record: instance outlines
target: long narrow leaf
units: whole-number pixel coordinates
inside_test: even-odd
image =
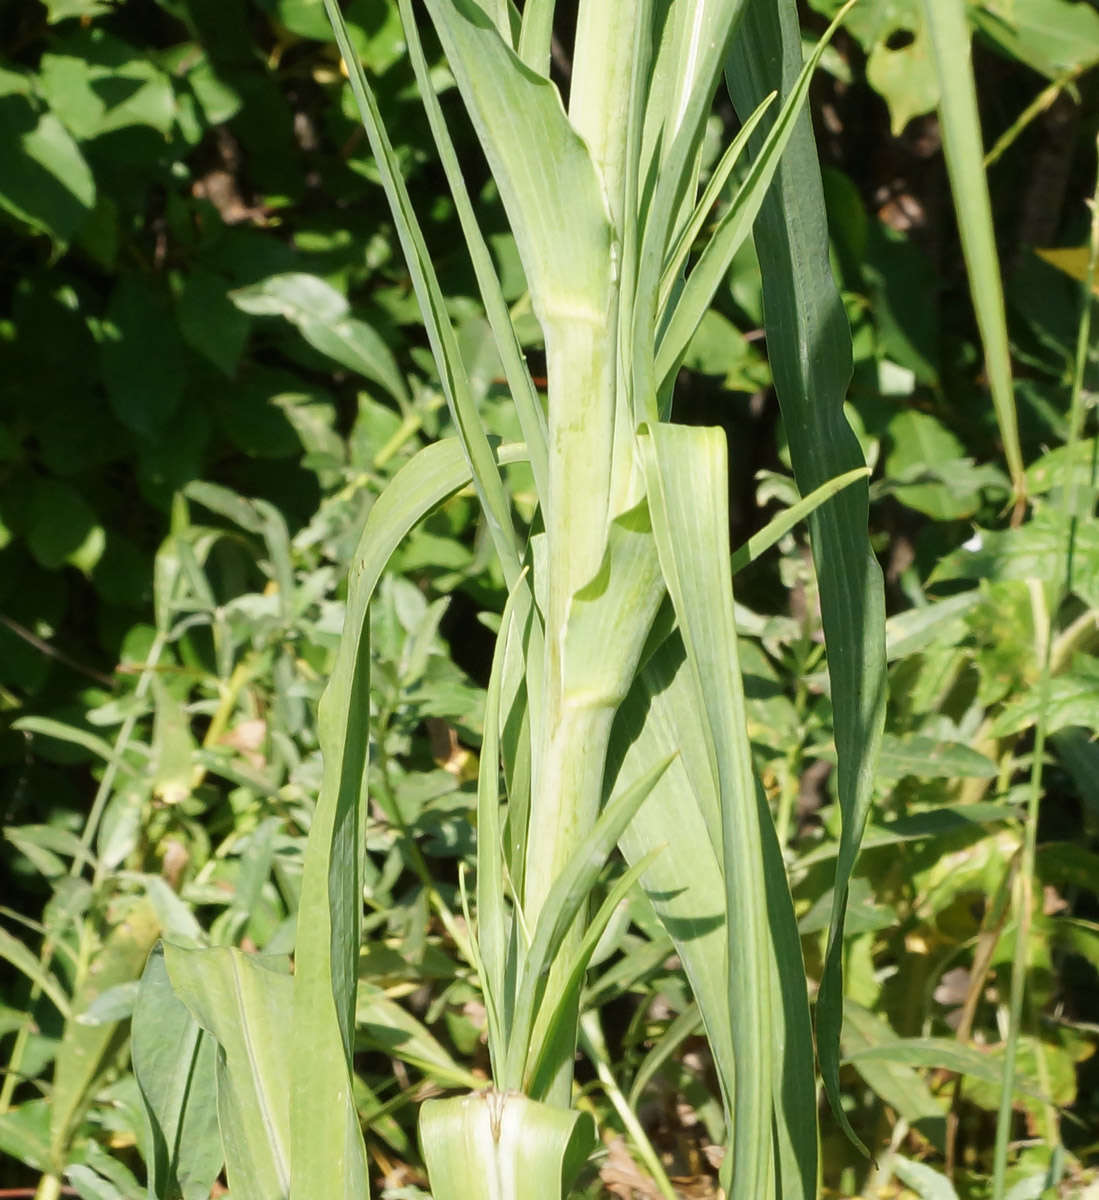
[[[1017,505],[1022,504],[1027,491],[1018,428],[1003,291],[995,240],[971,58],[971,38],[964,0],[921,0],[940,91],[939,114],[943,145],[970,283],[971,294],[984,347],[988,379]]]
[[[734,573],[747,566],[779,541],[783,536],[811,514],[832,496],[859,479],[865,479],[871,474],[868,467],[859,467],[836,477],[776,516],[760,531],[752,537],[732,555],[732,566]]]
[[[846,317],[830,268],[822,186],[809,115],[801,113],[757,220],[755,241],[762,271],[770,360],[799,488],[805,496],[836,476],[864,465],[857,439],[845,420],[842,407],[852,370],[851,339]],[[881,573],[867,542],[868,487],[858,482],[834,496],[810,517],[811,542],[820,586],[822,616],[832,690],[842,825],[829,944],[817,1009],[817,1042],[823,1079],[835,1117],[857,1143],[839,1102],[839,1038],[842,1019],[842,938],[848,886],[869,809],[874,770],[884,724],[885,686],[884,594]],[[775,88],[785,97],[795,88],[803,63],[796,5],[790,0],[750,0],[725,73],[736,110],[745,118]],[[753,138],[753,153],[758,153],[767,119]]]
[[[803,107],[814,72],[833,34],[855,0],[849,0],[836,16],[802,69],[795,85],[786,97],[734,200],[717,225],[676,300],[658,346],[656,373],[659,394],[664,393],[706,311],[728,270],[734,256],[751,229]],[[741,136],[749,140],[766,110],[767,96],[746,121]]]
[[[489,531],[510,588],[520,574],[520,557],[506,492],[473,400],[437,276],[394,151],[336,0],[324,0],[395,222],[450,409],[471,466],[471,472]]]
[[[654,531],[662,569],[675,609],[705,723],[704,730],[720,792],[722,862],[728,919],[728,990],[736,1068],[733,1090],[733,1200],[763,1196],[771,1168],[772,1075],[771,964],[760,827],[742,682],[740,678],[728,548],[727,465],[724,437],[720,430],[659,425],[649,427],[645,466]]]
[[[585,931],[579,947],[568,966],[565,986],[561,990],[552,1010],[545,1015],[540,1012],[532,1040],[531,1092],[536,1095],[549,1088],[550,1081],[547,1072],[549,1068],[544,1051],[564,1036],[564,1024],[577,1005],[585,974],[599,942],[616,911],[640,877],[662,851],[662,847],[656,847],[634,864],[616,881]]]
[[[518,591],[512,591],[505,605],[485,699],[484,731],[479,765],[477,799],[477,944],[483,970],[482,985],[490,1028],[489,1046],[495,1078],[502,1074],[511,1014],[506,992],[507,946],[503,868],[505,855],[500,824],[500,696],[506,655],[514,622]]]
[[[456,152],[435,93],[409,0],[400,0],[401,14],[408,41],[410,56],[433,135],[455,204],[481,295],[527,444],[538,495],[544,504],[548,489],[547,440],[545,416],[523,356],[488,248],[475,215]]]
[[[650,769],[646,775],[609,801],[593,827],[577,846],[573,857],[552,886],[524,962],[508,1056],[506,1083],[509,1088],[521,1088],[530,1054],[531,1040],[540,994],[557,952],[611,852],[628,824],[673,760],[668,758]]]
[[[305,1195],[363,1195],[366,1184],[364,1149],[352,1098],[350,1076],[360,933],[362,828],[365,820],[365,780],[367,775],[370,654],[367,621],[368,604],[389,558],[408,531],[432,509],[469,482],[469,465],[460,443],[450,440],[427,447],[403,467],[371,510],[351,568],[345,629],[329,685],[320,704],[319,728],[326,769],[307,850],[298,922],[297,963],[294,987],[295,1032],[292,1112],[294,1189]],[[318,1123],[316,1113],[326,1111],[330,1118]],[[330,1115],[337,1103],[341,1111],[338,1120]]]

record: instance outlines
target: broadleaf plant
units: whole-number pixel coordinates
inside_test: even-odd
[[[409,48],[527,444],[494,446],[481,424],[433,263],[374,94],[334,0],[325,0],[412,278],[457,437],[424,450],[396,475],[369,515],[350,574],[346,627],[319,719],[326,771],[309,839],[297,928],[289,1121],[289,1194],[296,1198],[366,1196],[366,1161],[352,1074],[369,751],[369,603],[392,551],[432,508],[472,483],[510,595],[496,644],[478,786],[478,873],[472,931],[455,936],[484,990],[492,1081],[483,1094],[424,1103],[420,1130],[436,1196],[563,1195],[592,1144],[589,1122],[571,1109],[583,976],[601,928],[635,879],[645,891],[682,961],[714,1053],[728,1130],[722,1182],[732,1199],[815,1196],[819,1171],[815,1069],[806,978],[781,846],[750,752],[732,584],[726,433],[673,423],[677,368],[716,290],[756,221],[768,319],[768,345],[817,558],[836,727],[843,829],[817,1035],[825,1083],[836,1105],[844,904],[865,817],[883,718],[885,647],[881,579],[866,538],[866,469],[841,407],[850,371],[850,336],[828,267],[820,178],[803,101],[827,37],[803,66],[794,5],[786,0],[580,0],[567,105],[549,74],[553,2],[529,0],[520,14],[505,0],[427,0],[426,8],[495,181],[518,250],[546,350],[545,410],[512,328],[432,85],[410,2],[400,3]],[[724,73],[744,128],[708,182],[702,178],[702,138]],[[199,1015],[223,992],[224,963],[211,949],[187,952],[187,1007]],[[508,499],[501,467],[520,458],[532,463],[539,513],[524,530]],[[590,924],[587,899],[616,845],[630,866]],[[202,1025],[228,1062],[247,1008]],[[712,227],[708,215],[724,193],[731,196]],[[250,1194],[237,1164],[233,1188]],[[282,1133],[269,1149],[284,1162]],[[733,187],[741,152],[751,159]]]

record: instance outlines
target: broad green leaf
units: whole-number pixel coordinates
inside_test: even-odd
[[[1062,577],[1064,558],[1064,527],[1058,516],[1044,507],[1021,528],[988,531],[981,529],[958,550],[940,559],[930,577],[930,584],[952,579],[1035,580],[1050,583]],[[1073,552],[1074,559],[1073,590],[1092,608],[1099,608],[1099,522],[1084,521],[1077,524],[1074,531]]]
[[[981,504],[980,491],[957,479],[961,473],[957,469],[964,457],[964,448],[957,438],[934,417],[913,408],[900,413],[889,422],[889,433],[893,446],[886,461],[886,474],[888,479],[902,479],[906,476],[922,474],[930,477],[929,481],[894,487],[894,493],[901,502],[939,521],[952,520],[974,515]]]
[[[843,404],[852,369],[851,340],[846,315],[831,272],[820,172],[809,117],[801,113],[757,220],[755,239],[761,269],[770,361],[799,489],[805,496],[834,476],[865,465],[859,444],[844,415]],[[842,941],[847,888],[869,810],[876,757],[884,723],[885,687],[884,595],[881,573],[870,550],[867,534],[868,487],[856,483],[836,495],[810,517],[810,535],[820,589],[822,621],[828,658],[838,760],[838,789],[843,820],[828,951],[817,1007],[817,1049],[831,1109],[851,1137],[855,1137],[841,1108],[839,1082],[839,1037],[842,1020]],[[772,89],[784,97],[797,85],[802,56],[796,9],[791,1],[750,0],[725,72],[734,106],[745,119]],[[752,141],[755,155],[772,115],[769,111]]]
[[[398,401],[409,403],[407,388],[392,353],[382,337],[372,327],[350,315],[350,307],[345,297],[330,284],[317,276],[301,273],[284,273],[230,293],[231,300],[241,311],[254,315],[279,315],[297,326],[306,340],[318,350],[342,365],[381,385]]]
[[[476,1089],[483,1081],[456,1061],[422,1023],[395,1001],[388,998],[380,988],[360,982],[357,995],[355,1019],[358,1039],[372,1049],[407,1062],[444,1086]]]
[[[946,1137],[946,1110],[944,1102],[933,1095],[923,1078],[914,1067],[888,1058],[863,1058],[855,1065],[865,1082],[913,1128],[941,1152],[945,1151]],[[849,999],[844,1006],[843,1052],[848,1057],[862,1050],[895,1040],[895,1032],[884,1020]]]
[[[1025,498],[1025,477],[1019,438],[1004,301],[984,160],[971,53],[971,42],[964,0],[922,0],[940,89],[939,113],[944,149],[968,274],[971,294],[985,352],[986,371],[1017,504]]]
[[[946,1069],[981,1080],[990,1084],[999,1085],[1003,1075],[1002,1049],[994,1053],[989,1053],[949,1038],[921,1037],[882,1042],[849,1052],[846,1060],[854,1064],[865,1061],[882,1060],[928,1069]],[[1017,1076],[1016,1087],[1019,1092],[1043,1100],[1048,1099]]]
[[[1039,680],[1027,691],[1010,699],[991,724],[990,735],[998,738],[1021,732],[1042,719],[1047,733],[1055,733],[1067,727],[1082,726],[1093,730],[1099,728],[1099,662],[1092,655],[1080,654],[1068,671],[1050,680]]]
[[[43,1098],[28,1100],[0,1114],[0,1151],[28,1165],[32,1170],[45,1171],[49,1168],[49,1151],[48,1134],[50,1115],[49,1101]]]
[[[905,736],[886,734],[883,739],[879,761],[879,776],[890,779],[901,779],[907,776],[922,778],[995,778],[998,769],[996,764],[984,755],[961,743],[945,742],[915,735]]]
[[[450,1099],[426,1101],[420,1112],[420,1139],[432,1184],[434,1200],[564,1200],[578,1172],[596,1143],[594,1123],[588,1114],[543,1104],[513,1092],[503,1093],[490,1089]]]
[[[244,529],[260,535],[264,541],[271,573],[278,590],[278,607],[281,618],[288,624],[293,615],[295,584],[290,545],[290,539],[285,516],[275,504],[263,499],[245,499],[224,486],[199,480],[188,484],[184,490],[184,494],[239,525]],[[202,592],[209,591],[206,584]]]
[[[1025,4],[1013,0],[985,0],[970,10],[972,19],[979,30],[1007,51],[1008,55],[1030,65],[1051,79],[1066,73],[1080,73],[1099,61],[1099,14],[1090,6],[1065,0],[1026,0]]]
[[[228,376],[233,377],[252,324],[243,310],[229,299],[226,282],[216,275],[200,269],[189,273],[176,298],[176,309],[180,330],[184,340]]]
[[[155,710],[151,766],[153,774],[153,795],[166,804],[178,804],[191,794],[195,743],[190,731],[190,724],[181,704],[159,677],[154,676],[152,682]]]
[[[39,86],[46,101],[77,139],[84,141],[131,126],[149,126],[166,139],[176,117],[176,105],[170,78],[137,48],[116,37],[100,26],[91,26],[60,40],[41,59]]]
[[[897,614],[886,621],[887,656],[891,662],[917,653],[936,643],[946,646],[955,645],[965,637],[968,628],[963,618],[968,612],[982,603],[983,598],[979,590],[970,590],[937,602]]]
[[[51,24],[74,17],[91,18],[110,11],[109,3],[104,0],[45,0],[45,4],[48,14],[48,20]]]
[[[986,823],[1017,820],[1020,816],[1020,810],[1013,805],[993,803],[965,803],[957,805],[937,807],[928,811],[897,819],[880,826],[869,826],[863,841],[863,848],[868,850],[902,842],[949,836],[963,830],[976,831],[978,827]],[[816,863],[837,857],[838,847],[835,842],[830,842],[801,856],[791,871],[795,877],[800,876]]]
[[[119,984],[139,979],[148,955],[160,933],[159,923],[148,900],[141,900],[115,925],[78,980],[68,1018],[55,1058],[50,1127],[51,1152],[55,1170],[60,1170],[66,1162],[70,1143],[93,1095],[95,1086],[125,1041],[129,1026],[120,1020],[93,1025],[81,1023],[79,1018],[100,995]]]
[[[47,569],[56,570],[67,563],[75,566],[89,575],[102,556],[106,546],[105,532],[92,508],[76,489],[63,481],[52,477],[35,479],[28,508],[27,545],[36,560]]]
[[[25,95],[10,93],[0,96],[0,159],[5,165],[0,177],[0,207],[35,229],[47,234],[60,244],[66,244],[87,221],[95,207],[96,187],[92,172],[70,134],[52,113],[39,114]]]
[[[890,1165],[897,1178],[908,1187],[914,1190],[921,1200],[958,1200],[958,1195],[949,1179],[927,1163],[909,1159],[895,1154],[890,1160]]]
[[[144,438],[155,439],[161,435],[182,400],[185,378],[183,345],[178,327],[162,296],[137,274],[123,274],[114,287],[101,328],[100,355],[103,377],[112,411],[128,429]]]
[[[131,1058],[149,1123],[151,1158],[148,1162],[150,1200],[155,1197],[178,1197],[182,1200],[208,1200],[212,1186],[222,1167],[224,1158],[218,1124],[215,1067],[215,1043],[173,992],[165,964],[163,948],[156,946],[147,962],[132,1020]]]
[[[866,69],[867,81],[886,101],[889,107],[891,131],[894,137],[900,137],[912,119],[932,111],[938,102],[940,94],[927,27],[923,19],[918,0],[904,0],[898,5],[878,5],[879,11],[889,15],[879,25],[868,55]]]
[[[1071,727],[1062,730],[1051,738],[1062,767],[1068,772],[1077,788],[1086,810],[1091,814],[1093,820],[1099,819],[1099,746],[1092,739],[1091,731],[1084,728]]]
[[[168,944],[164,948],[165,962],[173,990],[205,1032],[216,1041],[217,1110],[230,1189],[237,1200],[286,1200],[290,1193],[290,1132],[289,1128],[290,1056],[286,1051],[287,1032],[293,1029],[294,1039],[301,1035],[292,1025],[293,978],[268,959],[229,947],[186,949]],[[329,1110],[318,1110],[313,1120],[318,1127],[333,1120],[339,1096],[331,1096]]]

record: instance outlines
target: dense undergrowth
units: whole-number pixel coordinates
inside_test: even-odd
[[[387,210],[320,3],[50,0],[0,12],[0,680],[3,843],[0,924],[0,1186],[25,1189],[53,1170],[84,1198],[141,1197],[151,1149],[130,1061],[135,984],[157,939],[292,955],[304,849],[320,778],[315,711],[342,629],[347,569],[367,511],[402,463],[452,428]],[[888,582],[889,714],[871,821],[850,896],[843,1081],[847,1117],[878,1160],[869,1165],[824,1116],[823,1183],[832,1195],[988,1196],[1016,940],[1023,927],[1029,947],[1007,1184],[1012,1198],[1085,1194],[1099,1165],[1099,749],[1099,586],[1094,429],[1068,448],[1073,390],[1089,406],[1096,363],[1081,328],[1094,174],[1099,13],[1065,0],[974,6],[978,79],[1011,334],[1028,503],[1014,508],[949,206],[920,8],[863,0],[826,56],[813,98],[838,279],[855,340],[849,412],[872,470],[871,534]],[[425,1184],[413,1127],[417,1100],[486,1079],[485,1012],[466,936],[462,889],[475,844],[476,779],[492,641],[507,594],[472,494],[460,493],[401,546],[372,615],[371,766],[355,1096],[380,1194],[413,1198]],[[713,1195],[723,1116],[697,1011],[669,940],[637,890],[603,936],[586,981],[579,1103],[597,1113],[606,1140],[583,1181],[589,1195],[659,1195],[645,1167],[645,1138],[682,1195]],[[814,577],[801,529],[737,578],[738,619],[754,756],[777,819],[811,979],[821,969],[838,829],[831,716]],[[733,539],[738,546],[797,498],[769,377],[758,264],[746,246],[689,348],[676,415],[731,428]],[[395,3],[357,0],[346,9],[354,41],[378,91],[437,264],[475,398],[491,433],[510,441],[519,431],[411,78]],[[539,336],[513,241],[478,157],[467,166],[521,342],[538,365]],[[1021,868],[1039,719],[1045,763],[1033,880]],[[519,522],[534,517],[530,468],[517,463],[505,475]],[[182,1192],[188,1199],[219,1190],[220,1146]],[[719,109],[705,159],[711,165],[735,118]],[[567,37],[553,59],[560,86],[569,84]]]

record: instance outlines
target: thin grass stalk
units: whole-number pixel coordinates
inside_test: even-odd
[[[987,375],[1014,494],[1016,521],[1021,520],[1026,498],[1026,481],[1019,436],[1002,284],[993,226],[971,54],[971,34],[964,0],[921,0],[940,92],[939,112],[943,144],[974,307],[984,349]]]
[[[1008,1150],[1013,1121],[1017,1047],[1021,1029],[1029,965],[1037,838],[1048,733],[1049,704],[1043,702],[1038,710],[1025,818],[1023,850],[1012,896],[1017,928],[1009,1004],[1009,1013],[993,1160],[993,1200],[1004,1200]],[[1095,283],[1099,272],[1099,179],[1092,200],[1088,270],[1085,278],[1072,384],[1065,470],[1067,477],[1060,496],[1059,519],[1064,548],[1052,583],[1044,633],[1041,674],[1036,687],[1047,697],[1051,683],[1054,636],[1057,619],[1073,584],[1073,546],[1077,523],[1078,468],[1087,409],[1084,397],[1084,380],[1090,346]]]

